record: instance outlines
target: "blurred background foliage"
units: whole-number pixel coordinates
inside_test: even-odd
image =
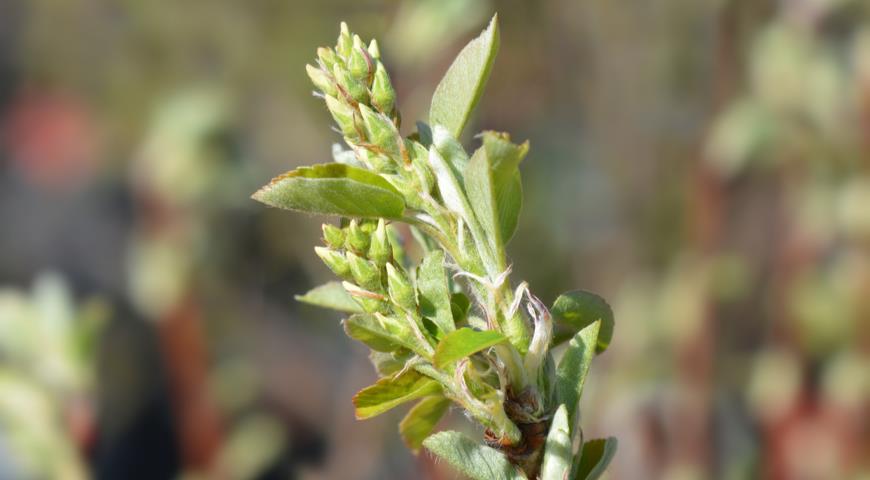
[[[503,130],[533,146],[524,167],[526,203],[510,252],[515,270],[545,302],[574,287],[599,292],[611,301],[618,317],[615,342],[593,371],[584,406],[587,436],[617,435],[621,446],[609,478],[870,479],[870,4],[863,0],[657,0],[648,2],[476,0],[254,1],[4,0],[0,10],[0,285],[0,478],[449,478],[425,456],[414,457],[403,448],[393,427],[398,417],[356,422],[349,397],[375,378],[362,351],[342,335],[336,317],[292,302],[292,296],[331,277],[312,253],[321,220],[264,209],[247,196],[276,173],[329,158],[330,144],[339,140],[321,103],[312,97],[304,69],[317,46],[332,44],[343,19],[365,37],[377,37],[394,81],[406,126],[425,116],[433,88],[461,45],[497,10],[502,24],[502,48],[473,127]],[[459,414],[448,421],[466,425]]]

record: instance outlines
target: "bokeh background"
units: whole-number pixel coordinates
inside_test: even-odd
[[[313,97],[304,69],[318,45],[333,45],[342,19],[365,38],[377,37],[398,91],[406,126],[426,116],[430,95],[455,54],[498,10],[503,42],[491,79],[470,131],[495,128],[532,144],[522,168],[526,202],[510,252],[514,270],[548,304],[562,291],[581,288],[601,293],[616,310],[617,328],[612,348],[596,361],[582,406],[586,436],[616,435],[621,445],[609,479],[870,479],[870,3],[865,0],[555,0],[546,2],[463,0],[193,0],[181,2],[125,0],[0,0],[0,478],[211,479],[448,479],[429,457],[410,455],[395,433],[400,411],[364,422],[354,421],[350,397],[375,378],[363,348],[343,336],[337,316],[295,303],[292,297],[331,277],[311,252],[319,237],[319,219],[264,208],[247,197],[276,173],[329,159],[331,144],[340,140],[322,103]],[[460,413],[452,413],[451,428],[470,428]]]

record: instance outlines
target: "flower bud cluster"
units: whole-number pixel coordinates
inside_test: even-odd
[[[417,308],[416,291],[401,261],[404,254],[397,235],[392,234],[384,219],[359,221],[355,219],[342,228],[329,224],[323,224],[323,238],[326,246],[315,247],[316,253],[329,268],[339,277],[353,285],[349,291],[368,313],[390,314],[395,313],[409,314],[413,317],[417,316]]]
[[[378,173],[394,176],[390,180],[403,195],[411,208],[421,209],[420,194],[431,192],[435,183],[434,175],[427,161],[428,149],[413,139],[403,138],[399,131],[400,120],[396,102],[396,93],[386,69],[380,59],[379,47],[374,40],[367,46],[342,23],[340,34],[335,48],[320,48],[317,52],[317,66],[307,65],[307,72],[314,85],[325,100],[326,105],[337,125],[339,130],[361,164]]]
[[[370,165],[380,167],[373,170],[380,171],[395,169],[393,162],[405,152],[405,141],[398,132],[399,117],[396,107],[396,94],[389,76],[380,58],[379,48],[375,40],[366,46],[359,36],[351,33],[343,22],[335,49],[319,48],[317,54],[317,66],[306,65],[307,72],[313,83],[325,99],[327,107],[347,141],[353,146],[363,148],[371,158],[360,159]]]

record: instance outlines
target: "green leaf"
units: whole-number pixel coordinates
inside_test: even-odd
[[[417,286],[420,294],[419,299],[421,314],[433,321],[442,334],[447,334],[455,330],[450,301],[450,296],[444,261],[444,252],[440,250],[433,250],[426,255],[418,269],[417,280]]]
[[[305,293],[307,294],[294,296],[297,301],[321,307],[349,313],[363,313],[362,307],[349,295],[340,282],[333,281],[317,287]]]
[[[506,245],[512,237],[516,229],[522,206],[522,185],[520,173],[518,167],[528,152],[529,146],[527,141],[518,145],[511,142],[509,134],[487,131],[482,134],[483,146],[492,170],[492,176],[501,237],[501,241]]]
[[[572,478],[576,480],[596,480],[605,472],[616,452],[618,444],[617,439],[613,437],[609,437],[605,439],[596,439],[585,442],[578,457],[579,461],[575,468],[575,472]]]
[[[374,350],[384,352],[393,352],[401,346],[425,358],[430,358],[428,351],[430,347],[423,344],[423,340],[417,337],[407,324],[410,319],[401,319],[378,314],[356,314],[344,320],[343,325],[348,336],[364,343]]]
[[[365,344],[373,350],[381,352],[391,352],[397,350],[407,342],[403,342],[403,336],[411,335],[411,331],[404,331],[397,326],[390,323],[381,322],[379,318],[371,314],[356,314],[344,320],[343,325],[348,336]]]
[[[566,408],[563,403],[557,410],[552,420],[545,446],[544,457],[541,471],[540,480],[563,480],[567,479],[572,465],[572,441]]]
[[[471,305],[470,299],[463,293],[458,292],[451,295],[451,308],[454,324],[466,323],[467,315]]]
[[[413,370],[409,370],[396,377],[383,378],[373,385],[365,388],[356,394],[352,400],[356,408],[356,419],[367,419],[381,414],[403,403],[420,398],[441,393],[441,386],[436,381]]]
[[[462,175],[469,161],[468,155],[464,148],[457,138],[443,126],[439,125],[435,125],[432,132],[432,141],[431,148],[434,148],[444,159],[450,167],[455,177],[460,180],[464,177]]]
[[[437,87],[433,96],[429,116],[429,124],[434,125],[441,125],[447,128],[453,136],[458,138],[480,98],[489,75],[499,46],[499,33],[496,14],[492,19],[487,29],[478,37],[465,46],[449,68]]]
[[[558,402],[566,406],[569,419],[569,425],[575,425],[576,414],[587,374],[592,360],[601,322],[597,321],[576,334],[569,343],[568,347],[558,365],[556,372],[556,387]]]
[[[601,326],[597,342],[597,354],[606,350],[612,338],[614,327],[614,316],[611,308],[604,299],[597,295],[586,291],[577,290],[560,295],[556,300],[550,310],[556,325],[560,323],[575,331],[585,328],[594,322],[600,320]],[[554,344],[565,337],[565,330],[560,333],[557,328],[557,333],[554,339]]]
[[[270,206],[310,213],[354,217],[381,217],[389,219],[401,219],[404,211],[404,201],[399,192],[382,177],[366,170],[339,163],[330,163],[296,169],[273,179],[270,183],[253,194],[252,198]]]
[[[489,241],[489,246],[495,254],[495,258],[504,259],[504,252],[500,224],[493,183],[491,166],[485,149],[481,147],[473,155],[464,172],[465,188],[471,208],[477,220],[483,229]]]
[[[435,455],[445,461],[472,480],[525,480],[526,476],[500,452],[490,447],[477,443],[463,434],[453,431],[445,431],[434,434],[423,441],[423,446]]]
[[[379,376],[391,376],[405,368],[407,364],[416,355],[405,349],[401,349],[394,352],[388,353],[372,350],[369,354],[369,358]]]
[[[451,333],[442,339],[438,345],[434,357],[435,365],[439,368],[443,368],[451,363],[459,360],[485,349],[507,340],[507,338],[499,332],[491,330],[478,331],[468,328],[461,328]]]
[[[457,214],[468,223],[474,221],[473,214],[469,205],[465,197],[459,175],[454,168],[452,164],[447,161],[441,152],[440,153],[433,144],[429,151],[429,162],[435,175],[439,193],[446,207]],[[437,126],[436,131],[441,130]]]
[[[401,436],[408,447],[415,453],[419,450],[423,443],[424,439],[430,435],[440,420],[447,411],[452,401],[441,395],[425,398],[416,404],[401,421],[399,427]]]

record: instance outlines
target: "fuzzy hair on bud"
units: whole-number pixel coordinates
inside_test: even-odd
[[[379,60],[375,68],[374,77],[372,82],[371,95],[372,104],[383,114],[390,114],[393,110],[395,106],[396,94],[388,74],[383,64]]]
[[[350,278],[351,272],[349,263],[345,256],[339,252],[325,247],[318,246],[314,248],[316,253],[328,268],[341,278]]]
[[[363,254],[368,250],[370,243],[370,238],[369,234],[365,232],[356,219],[352,219],[346,231],[346,248],[358,254]]]

